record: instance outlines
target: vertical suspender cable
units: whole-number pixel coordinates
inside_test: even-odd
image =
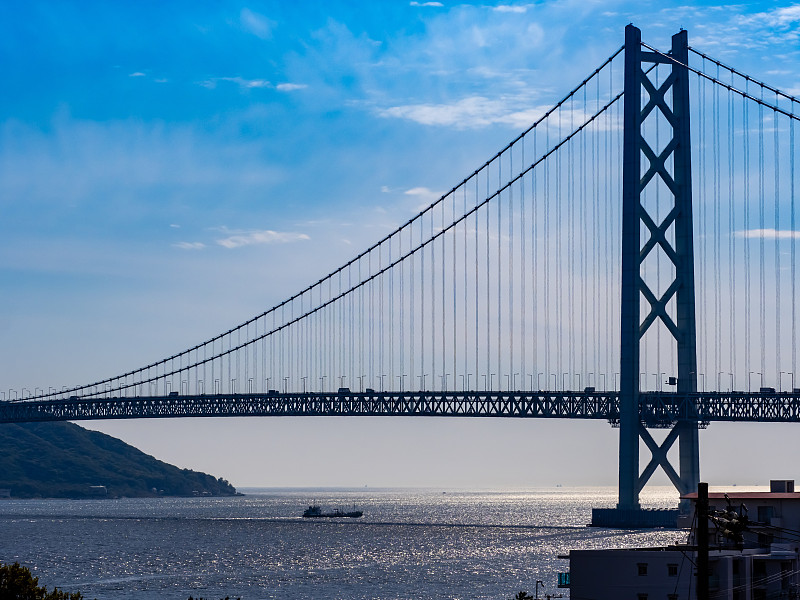
[[[470,346],[470,340],[468,322],[468,277],[467,273],[468,263],[468,219],[465,219],[463,224],[464,230],[463,282],[464,288],[463,287],[464,300],[463,304],[464,324],[464,331],[463,329],[464,341],[463,348],[464,368],[463,372],[465,376],[464,380],[465,390],[467,385],[466,376],[469,370],[468,363],[468,349]],[[464,214],[467,214],[467,186],[465,183],[463,191],[463,202]],[[454,326],[454,357],[456,350],[455,338],[456,334],[456,329]],[[455,281],[455,259],[454,261],[454,283]],[[456,364],[454,361],[454,369]]]
[[[580,320],[576,318],[575,303],[578,295],[575,288],[576,284],[575,270],[576,252],[574,243],[575,195],[574,180],[575,167],[573,141],[569,140],[567,150],[568,154],[567,203],[567,251],[569,258],[569,270],[567,280],[569,286],[570,306],[569,324],[562,325],[568,329],[568,355],[567,362],[569,366],[568,372],[571,382],[575,372],[574,368],[576,351],[575,344],[575,329]],[[574,95],[570,99],[570,121],[569,130],[571,134],[574,129]]]
[[[722,303],[720,274],[721,270],[720,258],[721,248],[721,197],[720,128],[720,86],[714,85],[713,107],[714,113],[714,138],[713,145],[714,167],[714,257],[712,267],[714,272],[715,336],[716,345],[715,350],[715,367],[713,372],[716,376],[720,371],[722,348],[721,303]],[[719,66],[717,66],[717,79],[719,79]]]
[[[348,289],[347,296],[349,300],[349,314],[348,318],[349,338],[349,383],[348,387],[355,389],[355,328],[354,307],[357,296],[353,291],[352,274],[353,268],[352,263],[348,268]]]
[[[457,329],[457,296],[456,273],[456,246],[457,228],[453,228],[453,230],[450,234],[452,238],[452,253],[450,262],[452,267],[452,297],[453,301],[452,324],[451,328],[453,332],[453,353],[452,372],[454,384],[457,377],[456,348],[455,337],[455,333]],[[445,302],[446,294],[445,267],[447,263],[445,259],[445,241],[443,236],[442,241],[442,254],[443,258],[442,263],[442,369],[444,374],[447,370],[445,365],[446,349],[445,337],[446,333],[445,320]],[[456,199],[456,193],[453,191],[452,198],[451,209],[453,220],[455,221],[456,209],[455,211]],[[444,203],[442,206],[442,224],[444,227]],[[452,389],[456,389],[454,385]]]
[[[746,98],[742,100],[743,110],[744,133],[745,139],[743,144],[744,154],[744,219],[744,234],[743,238],[745,270],[745,309],[744,313],[745,339],[745,361],[746,389],[750,388],[752,318],[750,318],[751,312],[751,268],[749,235],[750,231],[750,179],[749,175],[750,167],[750,144],[749,117],[749,105]],[[747,81],[745,81],[745,91],[747,92]]]
[[[478,283],[480,270],[478,258],[478,249],[479,221],[480,211],[476,210],[475,213],[475,390],[479,389],[478,384],[480,360],[479,358],[480,338],[480,329],[478,321],[479,317],[480,297],[480,284]],[[477,174],[475,177],[475,203],[479,203],[480,194]]]
[[[544,178],[543,182],[544,204],[543,210],[544,222],[544,234],[543,238],[544,254],[544,283],[543,287],[544,311],[543,322],[544,332],[544,346],[545,382],[549,387],[550,379],[550,369],[552,357],[552,350],[550,342],[550,331],[553,321],[550,314],[550,271],[549,250],[551,241],[549,228],[550,214],[550,161],[544,161]],[[545,129],[546,134],[545,151],[549,151],[550,147],[549,140],[549,127]]]
[[[379,256],[379,268],[382,272],[379,285],[379,334],[381,354],[379,370],[376,375],[380,377],[380,391],[387,391],[385,377],[389,377],[388,390],[394,389],[394,377],[393,350],[395,342],[394,331],[394,325],[395,315],[393,309],[393,292],[392,283],[396,267],[384,272],[384,264],[391,264],[391,249],[393,241],[390,237],[386,243],[386,252],[388,258],[384,259],[384,251],[382,247]],[[389,332],[386,336],[387,328]]]
[[[777,384],[777,388],[780,389],[780,372],[782,364],[781,357],[781,293],[780,254],[779,244],[780,240],[779,232],[780,222],[780,171],[779,148],[779,124],[777,111],[773,111],[773,152],[774,186],[774,252],[775,274],[775,337],[776,359],[775,367]],[[776,105],[779,100],[776,94]]]
[[[600,272],[601,248],[605,249],[606,240],[601,229],[600,190],[600,177],[598,145],[598,130],[602,130],[598,126],[591,127],[590,158],[592,209],[591,219],[594,226],[594,238],[591,251],[593,289],[591,294],[593,310],[592,338],[592,346],[594,369],[599,379],[599,374],[607,371],[605,365],[601,365],[601,358],[604,354],[600,347],[600,340],[604,338],[600,334],[601,324],[605,317],[605,310],[604,303],[606,299],[601,296],[601,289],[608,289],[600,284]],[[595,88],[595,111],[599,105],[600,99],[600,80],[598,76]],[[609,117],[610,110],[605,116],[604,130],[608,131]],[[607,388],[608,381],[604,381],[605,387]]]
[[[800,234],[797,229],[796,216],[795,171],[795,128],[794,119],[790,119],[789,125],[790,129],[790,158],[789,162],[790,180],[790,191],[791,207],[790,217],[791,239],[791,271],[792,275],[791,279],[792,311],[791,315],[792,327],[792,372],[798,377],[800,377],[798,373],[797,350],[797,296],[796,292],[797,286],[797,273],[796,266],[797,244],[797,239]]]
[[[431,368],[430,373],[432,378],[431,389],[435,389],[436,373],[436,330],[434,325],[436,316],[436,291],[435,282],[436,258],[435,253],[436,247],[435,243],[430,243],[430,274],[431,288],[430,293],[431,301],[430,324],[430,332],[428,335],[430,342]],[[430,229],[429,236],[432,236],[434,232],[434,211],[430,210]]]
[[[612,233],[612,222],[621,224],[621,186],[620,179],[617,179],[616,193],[612,193],[612,187],[608,177],[606,177],[606,196],[604,201],[609,210],[604,210],[606,224],[607,258],[611,256],[612,248],[621,248],[621,226]],[[612,344],[612,335],[618,335],[620,331],[619,316],[618,312],[612,310],[611,263],[606,257],[605,263],[606,287],[606,351],[610,361],[606,363],[611,372],[619,362],[619,356],[616,352],[617,344]],[[623,141],[623,134],[621,125],[623,124],[622,103],[616,103],[616,112],[615,127],[611,130],[617,132],[616,141],[616,153],[617,163],[621,164]],[[606,173],[612,172],[611,140],[605,135],[605,147]],[[617,211],[610,210],[615,207]],[[610,72],[610,84],[612,76]],[[614,322],[615,326],[610,325]]]
[[[759,104],[758,114],[759,118],[758,133],[759,146],[758,151],[759,216],[759,276],[760,310],[761,379],[762,383],[766,369],[766,312],[765,307],[766,299],[765,276],[765,182],[764,165],[765,161],[764,152],[764,116],[763,105]],[[763,100],[764,89],[761,85],[761,99]]]
[[[365,334],[364,319],[365,311],[365,287],[363,284],[364,280],[362,276],[362,265],[364,260],[363,256],[358,262],[359,303],[359,340],[358,344],[359,358],[359,368],[358,372],[360,379],[359,391],[363,391],[364,385],[363,378],[365,374],[364,362],[364,357],[365,347],[368,343]],[[367,258],[371,261],[371,251]],[[371,276],[371,268],[367,271]],[[366,316],[371,317],[371,311]]]
[[[492,371],[491,365],[492,361],[491,357],[492,345],[491,323],[492,315],[490,296],[491,292],[491,277],[489,276],[491,271],[491,259],[489,255],[489,216],[491,211],[491,207],[489,203],[486,204],[486,373],[485,378],[488,383],[489,375]],[[489,198],[489,171],[487,168],[486,173],[486,197]],[[487,384],[486,390],[490,389],[491,386]],[[500,307],[496,308],[499,312]]]
[[[398,264],[399,274],[399,293],[398,298],[400,306],[399,313],[399,370],[398,375],[400,387],[400,391],[403,391],[403,381],[405,374],[405,301],[404,277],[405,265],[405,259]],[[402,233],[398,233],[398,256],[403,257],[402,242]]]
[[[420,391],[424,389],[426,369],[425,353],[426,343],[426,337],[425,333],[426,329],[425,292],[425,282],[426,274],[425,255],[426,247],[422,244],[426,237],[424,230],[424,224],[421,219],[420,226],[420,244],[421,248],[420,253],[420,350],[420,374],[422,375]]]
[[[541,288],[538,284],[538,274],[539,258],[537,250],[539,245],[536,226],[538,217],[537,204],[536,169],[531,172],[531,258],[532,284],[531,288],[532,306],[532,331],[531,335],[532,347],[532,357],[533,371],[538,375],[538,369],[540,366],[538,360],[539,353],[538,352],[539,343],[538,336],[538,311],[537,300],[539,296]],[[537,133],[535,129],[533,132],[533,161],[537,160]],[[538,380],[536,389],[540,388]]]
[[[587,296],[588,278],[586,273],[587,263],[587,253],[588,239],[590,228],[587,219],[588,210],[586,206],[587,200],[586,139],[588,132],[581,135],[580,160],[580,173],[579,182],[580,186],[581,230],[579,235],[580,249],[580,278],[581,282],[580,293],[581,317],[581,371],[587,372],[587,378],[590,370],[586,361],[588,341],[588,313]],[[583,94],[583,114],[590,114],[587,102],[587,89],[584,85]],[[591,384],[587,379],[587,386]]]
[[[502,192],[497,196],[497,270],[496,274],[497,290],[497,329],[496,333],[497,355],[497,369],[498,380],[502,381],[501,339],[502,333],[502,303],[501,296],[502,286],[501,251],[502,235]],[[502,156],[498,158],[498,191],[502,186]],[[499,383],[497,389],[501,389]]]
[[[409,364],[410,362],[409,375],[410,385],[414,386],[415,380],[415,341],[416,336],[415,331],[416,297],[415,289],[416,285],[415,269],[416,255],[412,253],[410,256],[410,285],[409,320],[410,324],[409,337],[410,344],[409,349]],[[413,227],[413,222],[410,226],[409,241],[409,248],[414,248]]]
[[[730,92],[727,96],[728,102],[728,137],[727,141],[728,159],[728,229],[727,233],[728,239],[728,272],[729,276],[728,289],[729,304],[730,358],[729,367],[732,374],[737,373],[737,351],[735,317],[735,303],[737,295],[735,291],[735,256],[734,237],[735,229],[734,206],[734,179],[735,157],[734,151],[735,119],[734,109],[735,105],[733,96]],[[731,392],[733,389],[733,382],[731,382]]]
[[[513,271],[514,261],[514,247],[513,228],[514,214],[513,191],[513,185],[508,188],[509,205],[507,213],[509,238],[508,245],[508,301],[509,311],[507,320],[509,335],[509,357],[508,361],[509,377],[509,389],[513,389],[514,355],[514,325],[515,321],[514,308],[514,275]],[[513,146],[509,150],[509,180],[514,177],[513,162]]]
[[[374,380],[376,374],[375,363],[375,357],[378,356],[378,366],[382,367],[380,358],[382,355],[382,340],[375,340],[375,280],[371,278],[369,292],[369,308],[368,329],[369,351],[369,371],[371,386],[374,390],[376,387]],[[372,262],[372,251],[369,255],[368,266],[370,277],[373,275]],[[382,243],[377,248],[379,256],[382,249]],[[378,283],[379,287],[382,277],[380,277]]]
[[[707,216],[707,184],[706,173],[708,169],[706,157],[708,140],[707,135],[708,122],[706,116],[707,94],[706,80],[698,77],[698,87],[700,103],[700,152],[699,169],[700,173],[699,218],[698,228],[701,241],[700,248],[700,263],[702,271],[700,290],[700,301],[698,309],[698,318],[702,321],[703,339],[702,343],[703,353],[702,366],[698,363],[698,371],[706,371],[708,367],[709,329],[709,323],[707,306],[708,298],[708,273],[706,224]],[[701,71],[705,72],[705,58],[703,58]],[[699,373],[694,376],[699,379]]]
[[[561,149],[556,155],[555,199],[556,205],[556,258],[555,262],[556,276],[556,303],[555,308],[556,342],[557,354],[555,363],[556,371],[556,389],[558,389],[558,375],[563,357],[562,337],[563,331],[562,314],[562,286],[564,281],[563,272],[561,238],[563,200],[561,196],[561,180],[562,176],[561,163]],[[558,110],[558,130],[557,143],[562,140],[562,111]]]
[[[524,176],[520,181],[520,280],[521,344],[521,389],[524,389],[527,378],[527,360],[526,353],[527,331],[527,314],[526,281],[527,277],[526,262],[526,236],[525,187],[526,185]],[[525,140],[523,137],[521,149],[521,168],[526,168],[525,155]]]

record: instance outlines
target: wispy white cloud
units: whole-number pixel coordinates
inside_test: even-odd
[[[462,129],[485,127],[496,124],[503,124],[518,128],[530,125],[542,112],[537,108],[517,109],[522,103],[517,100],[512,101],[503,99],[495,100],[480,96],[472,96],[447,104],[416,104],[392,107],[380,110],[378,114],[383,117],[407,119],[425,125],[444,126]]]
[[[420,7],[443,7],[443,3],[435,1],[423,2],[411,1],[409,6]]]
[[[252,245],[258,245],[280,243],[288,243],[309,240],[310,238],[307,234],[291,232],[278,232],[271,230],[232,231],[230,236],[216,240],[217,244],[229,249]]]
[[[407,189],[404,194],[413,198],[415,203],[414,206],[415,210],[422,210],[428,207],[432,203],[439,199],[443,194],[440,192],[423,186]]]
[[[800,239],[800,231],[767,229],[753,229],[751,230],[746,230],[735,232],[735,236],[750,239]]]
[[[129,74],[129,77],[145,77],[146,75],[145,73],[141,72],[134,72]]]
[[[271,87],[271,83],[267,80],[261,79],[246,79],[238,76],[236,77],[220,77],[207,79],[199,84],[209,89],[214,89],[219,82],[234,83],[245,89],[262,88],[266,88]]]
[[[772,10],[757,13],[750,18],[753,20],[771,24],[780,27],[788,27],[800,23],[800,3],[785,7],[779,7]]]
[[[185,242],[180,242],[173,244],[173,248],[174,247],[185,250],[201,250],[205,248],[205,244],[201,242],[187,242],[183,241]]]
[[[493,10],[499,12],[512,13],[516,13],[521,14],[527,12],[527,5],[499,5],[494,7],[493,6]]]
[[[266,17],[247,8],[242,8],[240,15],[240,21],[243,28],[250,33],[262,39],[270,39],[276,23]]]
[[[276,89],[279,91],[289,92],[307,88],[308,87],[306,84],[288,83],[281,83],[276,86]]]
[[[426,187],[416,187],[405,191],[404,194],[411,196],[419,197],[423,199],[435,200],[441,197],[441,193],[430,189]]]

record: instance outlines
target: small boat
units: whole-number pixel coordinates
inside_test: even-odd
[[[310,505],[303,513],[303,518],[358,518],[363,515],[363,511],[358,510],[348,511],[346,512],[339,509],[335,509],[331,512],[323,512],[320,506],[316,505]]]

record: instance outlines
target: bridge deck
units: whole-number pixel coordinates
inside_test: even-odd
[[[253,416],[415,416],[553,418],[606,420],[615,425],[619,422],[618,392],[473,391],[337,392],[279,393],[113,397],[74,397],[59,399],[0,402],[0,423],[151,418]],[[640,396],[640,421],[650,428],[669,427],[680,420],[689,419],[704,424],[715,421],[770,422],[800,422],[800,393],[772,392],[707,392],[681,396],[665,392],[643,392]]]

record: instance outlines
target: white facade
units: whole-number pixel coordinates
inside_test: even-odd
[[[800,493],[794,492],[793,481],[772,482],[771,492],[730,492],[709,494],[710,510],[723,512],[730,506],[748,516],[748,525],[739,541],[725,535],[726,524],[718,519],[709,524],[709,594],[711,600],[746,600],[791,599],[800,598]],[[663,548],[586,550],[570,551],[570,595],[573,600],[694,600],[696,596],[696,547],[691,533],[687,543]],[[686,497],[695,502],[698,494],[690,494]]]

